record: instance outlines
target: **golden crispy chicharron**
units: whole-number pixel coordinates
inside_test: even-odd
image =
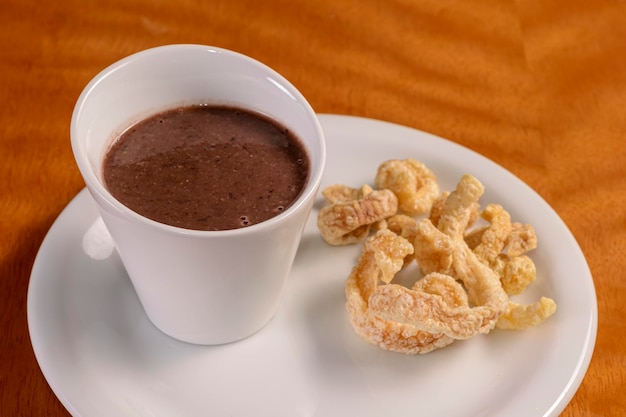
[[[544,297],[535,303],[524,305],[510,301],[509,295],[521,294],[536,277],[536,269],[532,259],[525,254],[537,247],[537,240],[533,226],[512,222],[509,214],[500,204],[489,204],[481,211],[479,201],[484,192],[484,186],[472,175],[464,175],[453,191],[440,193],[434,174],[421,162],[412,159],[387,161],[380,165],[375,179],[376,189],[366,185],[358,189],[336,184],[322,191],[328,203],[318,214],[318,226],[324,239],[331,245],[342,245],[364,241],[362,252],[346,282],[346,306],[351,324],[356,332],[367,341],[384,349],[409,354],[421,354],[447,346],[455,341],[490,332],[494,328],[518,330],[538,325],[556,312],[554,300]],[[420,272],[411,288],[392,282],[397,273],[413,261],[417,261]],[[480,218],[487,226],[473,228]],[[427,214],[426,218],[415,218],[422,214]]]
[[[379,166],[375,179],[375,184],[378,189],[389,189],[395,193],[398,198],[399,206],[400,210],[409,215],[417,215],[429,212],[431,206],[440,193],[435,174],[421,162],[411,158],[403,160],[390,160],[383,163]]]
[[[383,221],[397,212],[398,202],[394,193],[389,190],[372,190],[366,186],[359,191],[348,189],[340,189],[337,185],[332,188],[325,190],[331,204],[324,207],[319,211],[317,224],[322,236],[326,242],[332,245],[344,245],[364,241],[369,235],[371,227],[379,222]]]

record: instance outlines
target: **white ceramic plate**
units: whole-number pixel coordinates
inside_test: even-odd
[[[535,225],[540,246],[532,255],[538,269],[538,278],[519,300],[532,301],[543,295],[556,299],[559,311],[541,326],[521,332],[495,331],[419,357],[383,351],[361,340],[349,325],[344,307],[344,284],[361,246],[331,247],[322,242],[315,225],[316,211],[311,217],[294,265],[282,308],[268,326],[250,338],[234,344],[214,347],[193,346],[171,339],[154,328],[145,315],[116,254],[104,260],[91,259],[82,249],[82,237],[98,215],[89,195],[83,190],[65,209],[46,236],[33,267],[28,297],[28,318],[33,347],[45,377],[64,406],[75,416],[320,416],[499,416],[514,417],[557,416],[575,393],[589,365],[597,330],[597,307],[592,277],[580,248],[558,215],[531,189],[507,171],[482,156],[446,140],[405,127],[361,118],[321,115],[321,121],[327,137],[328,162],[324,185],[339,183],[356,186],[372,182],[378,165],[386,159],[413,157],[426,163],[438,176],[442,189],[452,189],[463,173],[472,173],[487,187],[481,203],[498,202],[510,210],[513,220]]]

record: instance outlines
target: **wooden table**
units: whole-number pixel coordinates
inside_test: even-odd
[[[27,325],[26,302],[30,271],[42,239],[59,213],[84,185],[75,165],[69,143],[69,123],[73,106],[84,85],[105,66],[131,53],[153,46],[174,43],[201,43],[233,49],[259,59],[282,73],[302,91],[318,112],[356,115],[399,123],[442,136],[474,150],[504,166],[536,190],[565,221],[582,248],[594,277],[599,308],[599,328],[595,352],[585,379],[563,416],[619,416],[626,410],[626,348],[626,286],[623,282],[626,266],[626,3],[615,0],[504,1],[416,0],[362,1],[212,0],[149,1],[145,0],[59,1],[3,0],[0,10],[0,308],[0,416],[59,416],[68,415],[45,381],[32,352]]]

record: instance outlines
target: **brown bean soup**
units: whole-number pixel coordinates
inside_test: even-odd
[[[148,218],[166,224],[193,230],[226,230],[239,228],[262,222],[279,214],[290,206],[300,196],[309,176],[309,160],[301,141],[286,128],[264,116],[244,109],[219,106],[199,105],[176,108],[154,115],[130,127],[114,141],[104,158],[103,173],[106,186],[115,198],[132,210]]]

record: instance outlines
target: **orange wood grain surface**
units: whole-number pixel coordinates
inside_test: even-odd
[[[56,217],[84,184],[73,161],[69,140],[69,125],[72,108],[85,84],[104,67],[127,55],[146,48],[170,43],[199,43],[233,49],[260,60],[279,71],[304,93],[317,112],[356,115],[399,123],[442,136],[478,152],[507,168],[536,190],[565,221],[582,248],[594,276],[599,308],[599,328],[595,352],[585,379],[563,416],[622,416],[626,407],[626,324],[626,130],[626,2],[616,0],[478,1],[444,0],[301,0],[175,0],[58,0],[54,1],[2,0],[0,12],[0,416],[67,416],[40,372],[30,344],[26,315],[26,299],[31,267],[42,239]]]

